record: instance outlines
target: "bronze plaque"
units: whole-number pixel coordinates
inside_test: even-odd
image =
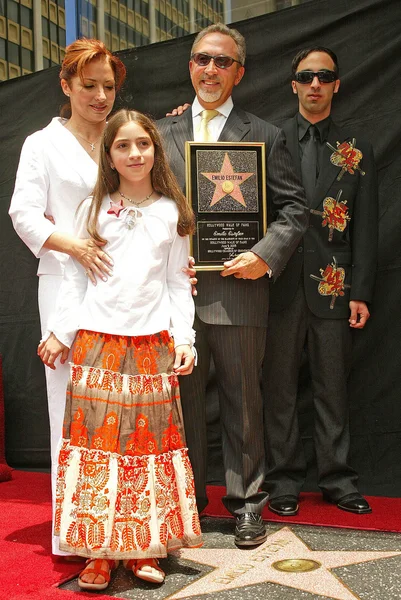
[[[243,252],[249,251],[265,234],[267,225],[265,153],[265,144],[256,142],[230,143],[220,142],[212,143],[186,142],[186,189],[187,197],[193,208],[196,220],[196,229],[191,241],[191,252],[195,259],[196,270],[223,270],[223,263]]]
[[[298,559],[294,558],[292,559],[286,559],[275,562],[272,565],[273,568],[280,571],[292,573],[300,573],[312,571],[320,568],[322,563],[309,559],[304,559],[302,558]]]

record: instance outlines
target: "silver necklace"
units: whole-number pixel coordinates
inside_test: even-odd
[[[93,152],[95,151],[95,147],[99,140],[99,137],[95,142],[91,142],[85,138],[80,134],[77,132],[73,130],[71,130],[75,136],[78,136],[88,144],[91,148],[91,152]]]
[[[132,204],[136,206],[138,206],[142,204],[146,201],[153,195],[154,191],[153,189],[150,194],[149,194],[142,200],[138,202],[135,201],[125,195],[119,190],[118,191],[118,192],[122,198],[126,199],[128,201]]]

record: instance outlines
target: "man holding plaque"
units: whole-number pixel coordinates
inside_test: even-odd
[[[377,190],[375,166],[371,146],[359,138],[352,129],[342,130],[330,118],[332,100],[340,85],[337,57],[331,50],[319,46],[300,51],[292,62],[292,90],[298,96],[299,113],[283,125],[292,156],[305,188],[310,211],[309,227],[278,281],[272,286],[269,320],[269,334],[264,367],[264,379],[267,460],[269,469],[264,487],[269,493],[269,509],[283,517],[298,513],[298,497],[305,478],[306,466],[298,424],[297,399],[299,372],[304,346],[307,351],[314,403],[314,440],[319,486],[326,501],[334,503],[341,509],[358,514],[371,513],[370,506],[357,490],[357,473],[348,465],[349,431],[347,380],[351,357],[351,329],[363,329],[369,317],[368,304],[372,299],[376,268],[377,246]]]
[[[173,170],[183,188],[185,184],[185,141],[230,142],[264,142],[266,153],[267,198],[272,219],[265,235],[250,251],[244,252],[225,264],[223,271],[198,272],[198,289],[195,324],[198,365],[192,375],[181,381],[181,393],[188,449],[194,472],[196,492],[199,512],[207,505],[206,488],[207,454],[205,394],[211,355],[214,361],[219,395],[223,454],[227,492],[223,500],[226,507],[236,519],[235,541],[238,546],[252,546],[262,543],[268,536],[260,513],[267,501],[267,494],[260,490],[264,475],[263,407],[260,387],[260,370],[263,359],[268,315],[269,276],[276,278],[293,252],[307,225],[307,214],[304,192],[296,175],[281,130],[232,104],[231,92],[244,76],[245,41],[242,35],[222,24],[214,24],[200,32],[194,41],[189,64],[191,78],[196,94],[192,107],[183,114],[161,120],[158,125],[166,143],[165,148]]]

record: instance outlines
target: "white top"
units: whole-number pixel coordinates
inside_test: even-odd
[[[231,96],[224,103],[216,109],[220,113],[208,122],[208,130],[213,142],[217,142],[226,123],[228,117],[233,107],[233,102]],[[199,141],[200,133],[201,114],[204,109],[200,103],[197,96],[196,96],[193,102],[192,107],[193,128],[194,136],[194,142]]]
[[[40,258],[38,274],[55,274],[62,275],[65,262],[69,259],[66,254],[48,250],[42,247],[51,234],[57,231],[61,233],[73,234],[75,212],[81,201],[92,193],[97,178],[98,166],[68,129],[63,126],[66,121],[57,117],[52,119],[49,125],[27,137],[22,148],[14,191],[9,212],[16,232],[37,258]],[[55,219],[55,225],[44,217],[44,212]]]
[[[99,215],[98,231],[107,241],[106,250],[114,262],[113,275],[105,282],[99,280],[96,286],[89,282],[84,270],[78,261],[70,257],[67,262],[55,312],[50,321],[49,328],[61,342],[70,347],[79,328],[105,333],[130,336],[148,335],[164,330],[170,330],[176,345],[185,344],[193,345],[194,339],[193,325],[194,307],[189,279],[182,269],[188,265],[189,245],[189,236],[181,237],[177,232],[178,210],[175,202],[165,197],[144,208],[125,207],[118,216],[107,212],[111,205],[110,196],[105,196]],[[82,238],[87,237],[86,218],[91,199],[89,197],[78,211],[75,235]],[[129,223],[130,219],[136,223]]]

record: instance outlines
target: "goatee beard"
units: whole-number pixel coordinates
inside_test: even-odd
[[[219,100],[221,96],[221,90],[219,90],[212,92],[208,92],[202,89],[199,89],[198,94],[199,96],[204,102],[211,103],[215,102]]]

